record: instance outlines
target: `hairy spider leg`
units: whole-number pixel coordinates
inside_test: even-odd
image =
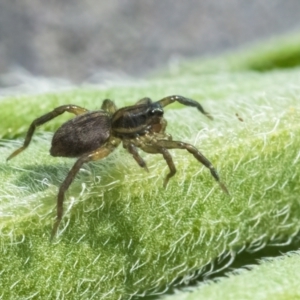
[[[165,148],[155,145],[146,145],[144,144],[140,146],[142,150],[147,153],[155,154],[159,153],[163,155],[163,157],[167,163],[170,171],[166,176],[164,180],[163,186],[165,189],[169,181],[169,179],[175,175],[177,171],[171,155],[169,151]]]
[[[146,104],[151,105],[149,104],[153,103],[151,99],[149,97],[145,97],[143,98],[138,101],[137,101],[135,105],[141,105]]]
[[[149,172],[148,168],[144,159],[140,156],[136,147],[133,143],[124,143],[123,141],[123,146],[133,157],[140,167],[144,168],[145,170],[145,171]]]
[[[158,147],[158,149],[184,149],[188,151],[190,153],[201,163],[210,170],[211,174],[219,184],[222,190],[227,194],[229,194],[229,193],[224,183],[221,182],[219,176],[217,172],[210,161],[196,148],[190,144],[179,141],[162,140],[158,140],[154,146],[154,147]],[[174,175],[171,168],[173,162],[171,156],[165,152],[166,153],[162,153],[169,166],[171,172],[167,176],[166,180],[164,181],[168,182],[168,179]],[[176,173],[176,168],[175,171]]]
[[[111,114],[113,114],[117,109],[116,105],[115,104],[112,100],[108,99],[104,99],[102,104],[101,109],[106,111],[110,113]]]
[[[169,96],[157,101],[163,107],[168,105],[177,101],[178,102],[184,105],[188,106],[195,107],[203,114],[207,117],[212,120],[213,118],[209,113],[204,110],[204,109],[200,104],[200,103],[194,100],[177,95],[172,95],[174,96]]]
[[[108,156],[119,144],[120,140],[113,138],[104,146],[88,154],[85,154],[78,159],[73,166],[67,175],[60,187],[57,198],[57,215],[56,220],[53,227],[50,240],[52,240],[56,234],[63,215],[63,208],[64,196],[70,185],[74,179],[76,175],[84,163],[86,163],[90,161],[94,161],[102,159]]]
[[[88,110],[79,106],[68,104],[70,105],[66,105],[60,106],[56,108],[52,111],[34,120],[31,124],[27,132],[25,140],[23,146],[14,151],[10,156],[6,159],[7,161],[11,159],[27,148],[31,141],[33,135],[36,128],[37,127],[47,122],[64,113],[65,112],[69,112],[78,115],[86,113]]]
[[[170,178],[174,176],[176,172],[177,171],[171,155],[169,151],[165,148],[160,148],[159,150],[163,157],[167,163],[170,171],[166,176],[164,180],[163,186],[165,189],[168,183]]]

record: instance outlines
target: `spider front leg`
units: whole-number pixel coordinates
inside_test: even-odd
[[[107,143],[107,145],[96,150],[89,154],[85,154],[78,159],[69,172],[60,187],[57,198],[57,215],[56,220],[53,227],[50,240],[52,240],[56,234],[63,215],[63,208],[64,196],[70,185],[74,179],[76,175],[84,163],[86,163],[90,161],[94,161],[99,160],[107,156],[119,145],[120,141],[113,139],[112,141]]]
[[[37,127],[47,122],[64,113],[65,112],[69,112],[78,115],[85,113],[89,110],[86,109],[75,105],[64,105],[54,109],[54,110],[34,120],[31,124],[27,132],[25,140],[23,146],[14,151],[7,159],[7,161],[11,159],[27,148],[31,141],[33,135],[36,128]]]
[[[170,171],[166,176],[164,180],[163,186],[165,189],[169,181],[169,179],[175,175],[177,170],[176,169],[176,168],[171,155],[167,149],[165,148],[160,148],[159,151],[163,156],[163,157],[167,163]]]
[[[210,161],[196,148],[190,144],[178,141],[160,140],[156,142],[157,147],[169,149],[184,149],[191,153],[197,160],[210,170],[211,174],[219,184],[222,190],[227,194],[229,194],[229,193],[225,185],[220,180],[219,176],[217,172]]]
[[[196,101],[192,99],[186,98],[182,96],[176,95],[172,95],[174,96],[169,96],[157,101],[163,107],[168,105],[177,101],[178,102],[182,104],[187,106],[196,107],[202,114],[206,115],[209,119],[213,119],[213,118],[209,113],[205,111],[201,105]]]
[[[163,187],[166,188],[170,178],[174,176],[176,172],[177,171],[171,155],[167,149],[158,146],[154,143],[151,145],[141,144],[140,147],[144,152],[154,154],[161,154],[164,156],[163,157],[167,163],[170,171],[166,176],[164,180]]]
[[[123,140],[123,147],[128,150],[129,153],[132,154],[132,155],[135,160],[139,165],[141,167],[145,169],[145,171],[149,172],[148,168],[147,167],[146,163],[142,157],[140,156],[136,147],[133,143],[129,142],[124,142]]]

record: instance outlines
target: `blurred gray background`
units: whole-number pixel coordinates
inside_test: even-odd
[[[174,59],[195,57],[208,54],[213,55],[253,42],[294,30],[300,29],[300,0],[163,0],[159,1],[147,0],[112,0],[108,1],[88,0],[41,1],[35,0],[0,0],[0,76],[18,71],[37,76],[67,79],[74,83],[101,81],[101,77],[116,74],[135,76],[143,76],[156,68],[166,66]],[[0,80],[0,86],[14,84],[8,80]]]

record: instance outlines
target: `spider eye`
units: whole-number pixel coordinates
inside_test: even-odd
[[[163,114],[163,109],[159,104],[158,106],[155,102],[156,105],[153,105],[153,106],[149,108],[148,113],[151,116],[162,116]]]
[[[157,108],[150,110],[150,114],[153,115],[162,115],[163,114],[163,110],[158,108]]]

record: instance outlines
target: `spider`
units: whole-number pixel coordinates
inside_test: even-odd
[[[66,112],[73,113],[76,117],[64,123],[55,133],[53,137],[50,152],[51,156],[72,157],[77,157],[77,160],[66,176],[59,189],[57,197],[57,216],[51,234],[51,240],[56,234],[63,215],[63,206],[64,196],[74,178],[84,163],[99,160],[106,157],[122,142],[123,146],[133,157],[139,166],[148,171],[147,165],[144,160],[139,154],[137,149],[139,148],[148,153],[157,154],[162,154],[169,168],[169,172],[164,179],[163,186],[166,187],[170,178],[175,175],[176,169],[171,155],[168,149],[184,149],[191,153],[197,160],[210,170],[211,174],[218,183],[223,191],[228,194],[227,187],[221,182],[217,172],[211,163],[203,154],[190,144],[179,141],[172,140],[172,136],[166,133],[167,122],[164,118],[164,107],[176,101],[187,106],[195,107],[203,114],[212,119],[211,115],[205,111],[197,101],[177,95],[173,95],[154,102],[148,97],[140,99],[135,105],[125,107],[118,109],[112,100],[106,99],[102,102],[101,110],[91,111],[76,105],[70,104],[57,107],[32,122],[27,132],[23,146],[14,151],[7,159],[8,161],[27,148],[30,143],[36,127],[45,123]]]

